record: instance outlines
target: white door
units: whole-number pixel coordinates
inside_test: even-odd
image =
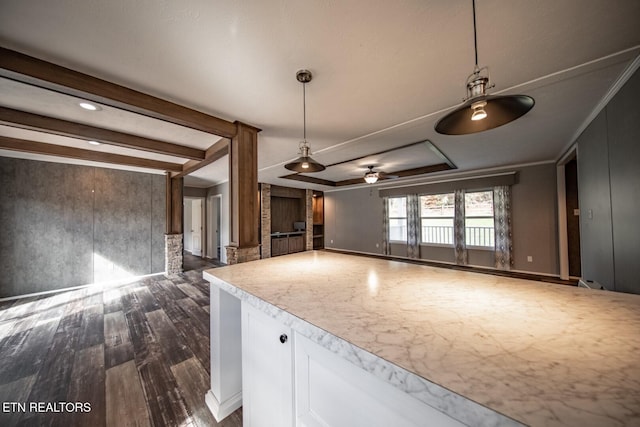
[[[202,255],[202,199],[196,199],[192,201],[192,215],[191,228],[192,244],[191,246],[193,255],[198,256]]]

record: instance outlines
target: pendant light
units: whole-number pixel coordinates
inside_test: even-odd
[[[306,138],[306,93],[305,88],[306,84],[312,80],[312,75],[310,71],[306,70],[299,70],[296,75],[297,80],[303,84],[303,139],[299,145],[299,149],[300,157],[294,161],[285,165],[285,168],[297,172],[318,172],[324,170],[325,166],[312,159],[309,152],[310,148],[307,143]]]
[[[473,72],[467,79],[466,83],[467,95],[462,105],[452,112],[441,118],[435,125],[435,129],[438,133],[450,135],[459,135],[470,134],[495,128],[513,121],[527,113],[534,105],[534,98],[524,95],[491,96],[486,94],[486,90],[494,86],[489,84],[489,73],[487,67],[479,68],[478,63],[475,0],[473,0],[473,20],[474,36],[475,66]]]

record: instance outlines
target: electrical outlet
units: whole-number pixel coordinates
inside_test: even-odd
[[[531,256],[527,256],[527,262],[533,262],[533,257]]]
[[[379,243],[376,243],[376,248],[379,248]]]
[[[332,240],[331,238],[330,243],[333,244],[334,242],[333,238]]]

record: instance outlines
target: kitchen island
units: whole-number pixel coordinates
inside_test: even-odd
[[[260,416],[285,413],[279,421],[267,418],[271,425],[350,425],[342,420],[372,410],[382,411],[376,420],[393,415],[400,407],[404,425],[475,425],[592,426],[640,425],[640,296],[623,294],[327,252],[306,252],[205,271],[203,276],[211,282],[212,386],[206,401],[219,419],[245,401],[244,416],[249,425],[259,425]],[[344,398],[334,399],[324,396],[349,386]],[[275,387],[275,392],[264,394],[260,379]],[[245,378],[240,377],[242,359]],[[360,402],[367,411],[358,411]]]

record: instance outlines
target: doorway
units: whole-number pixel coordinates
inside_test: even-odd
[[[580,216],[578,182],[577,148],[573,147],[562,157],[557,166],[558,228],[560,278],[565,280],[581,278],[580,226]]]
[[[192,255],[199,257],[203,256],[203,226],[204,208],[203,199],[199,198],[184,198],[184,217],[184,249]]]
[[[567,240],[569,276],[572,278],[581,278],[581,273],[580,235],[580,214],[578,192],[578,179],[577,162],[575,156],[565,164],[565,189],[567,236]]]

